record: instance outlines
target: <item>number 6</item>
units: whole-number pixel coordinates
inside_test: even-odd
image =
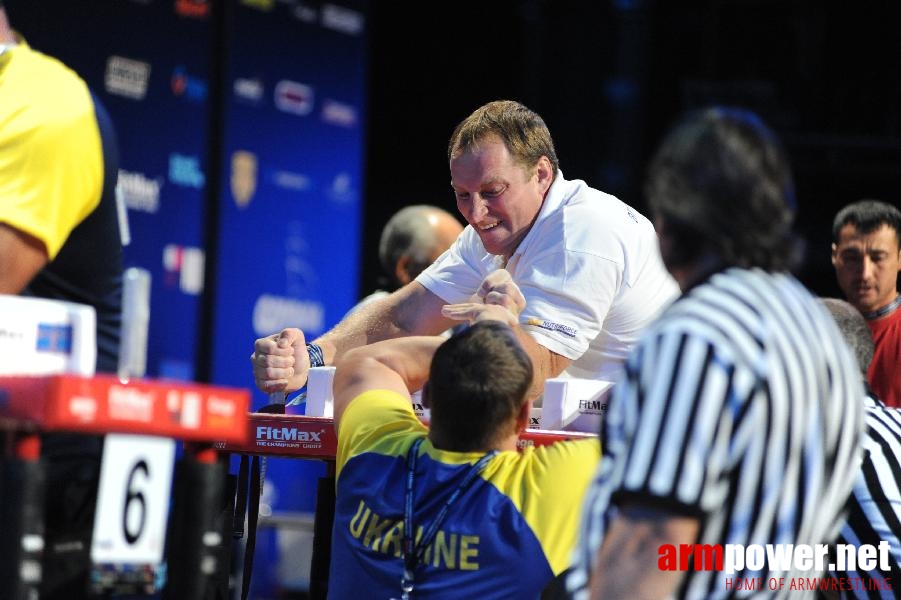
[[[134,491],[134,480],[138,471],[142,471],[145,478],[149,478],[149,469],[146,461],[142,459],[135,464],[131,470],[128,478],[123,511],[122,516],[122,524],[124,537],[128,544],[134,544],[140,537],[143,531],[146,517],[146,501],[142,490]],[[131,505],[132,501],[140,503],[140,517],[138,524],[137,531],[133,533],[129,530],[129,517]]]

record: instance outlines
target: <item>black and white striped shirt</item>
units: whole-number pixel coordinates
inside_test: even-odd
[[[880,559],[875,570],[868,571],[857,568],[831,572],[832,577],[845,578],[850,589],[841,594],[847,598],[897,598],[901,587],[901,499],[901,409],[887,407],[880,401],[868,396],[865,400],[865,414],[866,432],[863,442],[863,463],[854,483],[848,516],[839,536],[838,543],[860,546],[866,543],[876,548],[881,541],[888,541],[890,550],[886,570]]]
[[[624,379],[616,385],[602,433],[602,460],[583,509],[580,539],[566,585],[575,598],[587,598],[588,569],[620,502],[633,500],[665,507],[676,514],[699,516],[698,544],[824,544],[835,540],[860,459],[859,443],[863,426],[861,399],[864,392],[859,370],[834,321],[809,292],[793,277],[759,270],[729,269],[693,288],[666,309],[657,322],[648,328],[629,358]],[[777,597],[805,597],[785,587],[782,593],[728,589],[726,578],[810,577],[823,574],[808,572],[772,572],[765,566],[759,571],[744,570],[730,575],[714,570],[686,570],[675,596],[682,598]]]

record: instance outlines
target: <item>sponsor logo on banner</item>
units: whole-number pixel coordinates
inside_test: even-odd
[[[274,92],[274,101],[277,108],[281,111],[299,115],[307,115],[312,112],[314,105],[314,91],[311,86],[297,82],[288,80],[280,80],[276,86]]]
[[[107,59],[104,81],[106,91],[112,94],[136,100],[143,100],[146,96],[151,68],[150,63],[135,60],[119,56],[113,55]]]
[[[321,117],[324,122],[335,125],[348,128],[352,128],[356,126],[358,121],[358,112],[356,108],[348,104],[329,99],[326,99],[323,103]]]
[[[262,102],[265,92],[264,84],[260,78],[236,78],[233,83],[233,91],[236,99],[247,103],[256,105]]]
[[[69,414],[76,420],[83,423],[94,421],[98,410],[97,401],[94,397],[86,396],[75,396],[69,399]]]
[[[152,214],[158,213],[160,202],[160,192],[163,182],[163,177],[151,179],[142,173],[119,169],[117,186],[122,193],[124,202],[129,209]]]
[[[301,173],[283,170],[272,171],[271,178],[272,183],[278,187],[293,191],[306,191],[310,190],[312,186],[312,182],[309,176]]]
[[[265,12],[269,12],[274,8],[275,4],[275,0],[241,0],[241,5],[256,9]]]
[[[315,24],[318,20],[318,8],[312,5],[299,2],[293,9],[292,13],[296,19],[304,23]]]
[[[163,250],[163,264],[165,272],[165,283],[170,286],[178,285],[179,289],[186,294],[197,295],[202,292],[204,285],[204,274],[205,254],[200,248],[192,247],[185,247],[173,244],[167,244]]]
[[[233,153],[231,159],[231,167],[230,186],[231,192],[236,204],[240,208],[244,208],[248,205],[255,192],[257,185],[258,162],[256,155],[248,151],[240,150]]]
[[[207,399],[207,426],[211,428],[226,429],[230,427],[235,421],[237,414],[237,410],[234,402],[228,399],[220,398],[213,396]]]
[[[255,303],[252,316],[254,331],[261,337],[289,326],[299,328],[305,332],[314,333],[323,331],[325,314],[324,307],[321,302],[297,300],[293,298],[265,294],[258,297]]]
[[[201,416],[200,413],[201,404],[200,399],[200,394],[193,392],[186,392],[183,394],[176,390],[169,390],[167,393],[166,405],[170,422],[178,424],[186,428],[193,429],[197,429],[200,425]]]
[[[210,13],[210,5],[209,0],[175,0],[175,11],[177,15],[190,18],[206,18]]]
[[[283,237],[284,245],[284,269],[285,281],[284,296],[298,298],[306,296],[309,289],[319,289],[320,279],[314,267],[305,258],[310,251],[309,237],[304,231],[304,225],[299,221],[287,221],[286,226],[286,231]]]
[[[174,95],[177,97],[184,97],[190,101],[199,102],[206,100],[208,92],[208,85],[206,81],[200,78],[190,75],[183,65],[176,66],[170,79],[170,85]]]
[[[365,18],[363,13],[344,7],[333,4],[323,4],[321,11],[321,25],[325,28],[345,34],[355,36],[361,35],[365,27]]]
[[[237,408],[235,402],[228,398],[222,398],[215,396],[211,396],[207,398],[207,413],[229,418],[235,416],[237,412]]]
[[[149,392],[142,392],[137,389],[113,385],[109,390],[108,399],[110,419],[130,421],[151,422],[153,418],[153,394]]]
[[[332,181],[327,192],[328,196],[334,201],[338,203],[343,204],[350,202],[355,199],[352,176],[346,172],[341,172],[336,175]]]
[[[178,185],[198,189],[202,188],[205,183],[205,177],[200,166],[200,162],[198,157],[193,155],[186,155],[174,153],[169,155],[169,180]]]

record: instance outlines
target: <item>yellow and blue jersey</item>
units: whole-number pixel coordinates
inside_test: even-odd
[[[499,453],[490,460],[475,481],[454,504],[417,570],[414,598],[537,598],[546,584],[567,567],[575,541],[581,500],[600,458],[600,445],[594,438]],[[427,437],[427,429],[414,414],[408,398],[387,390],[372,390],[354,399],[345,411],[338,434],[337,473],[337,500],[332,545],[329,597],[333,598],[398,597],[403,565],[402,551],[407,451],[416,439]],[[427,438],[421,446],[414,490],[413,526],[417,539],[482,454],[453,452],[436,449]]]

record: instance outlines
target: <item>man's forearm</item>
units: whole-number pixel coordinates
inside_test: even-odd
[[[0,223],[0,293],[9,294],[18,294],[24,289],[35,275],[46,265],[48,259],[44,244],[36,238],[5,224]]]
[[[349,315],[332,329],[313,341],[317,345],[322,349],[325,364],[333,365],[349,350],[375,342],[398,337],[409,334],[396,325],[390,312],[386,313],[384,304],[389,298],[384,298],[372,302]]]
[[[359,395],[373,389],[393,390],[400,394],[411,393],[422,388],[428,376],[431,359],[437,347],[443,342],[443,338],[416,336],[411,336],[367,345],[349,351],[339,360],[333,386],[335,425],[339,427],[346,407]]]
[[[355,311],[339,323],[331,330],[313,341],[322,349],[325,364],[335,364],[348,350],[380,341],[413,335],[435,335],[453,325],[452,321],[441,316],[440,310],[443,302],[415,281],[387,296],[374,301]]]
[[[406,384],[408,391],[413,392],[421,389],[428,378],[431,361],[436,349],[444,342],[443,338],[432,336],[410,336],[369,346],[361,350],[401,377]]]
[[[516,326],[515,331],[521,344],[531,358],[533,366],[533,382],[528,396],[532,399],[538,398],[543,392],[546,379],[558,376],[571,364],[571,360],[552,351],[538,343],[525,331]]]
[[[689,544],[694,542],[698,529],[698,519],[674,515],[659,510],[625,506],[618,517],[613,520],[595,557],[590,580],[591,599],[596,600],[608,600],[641,598],[647,600],[666,599],[676,590],[681,578],[681,572],[658,569],[659,551],[662,544]]]

